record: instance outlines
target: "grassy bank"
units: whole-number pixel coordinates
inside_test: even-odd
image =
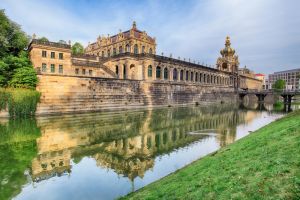
[[[0,88],[0,111],[8,108],[9,114],[12,117],[17,117],[32,116],[35,114],[36,108],[40,98],[40,93],[37,91],[29,89],[15,88],[7,88],[9,89]]]
[[[196,161],[190,165],[166,177],[122,198],[123,199],[300,199],[300,111],[296,111],[262,128],[248,136],[224,148],[213,154]]]

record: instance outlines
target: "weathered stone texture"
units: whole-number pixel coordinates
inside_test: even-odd
[[[133,80],[108,79],[102,78],[90,78],[52,75],[39,75],[39,83],[37,90],[42,92],[40,105],[38,105],[37,114],[40,115],[79,112],[90,112],[111,109],[121,109],[142,107],[183,105],[188,104],[218,102],[231,102],[237,100],[233,88],[202,85],[195,83],[177,83],[171,82],[167,83],[157,82],[149,82]]]

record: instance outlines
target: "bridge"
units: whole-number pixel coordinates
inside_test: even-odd
[[[241,100],[247,95],[250,94],[256,95],[256,98],[257,96],[259,102],[263,102],[265,97],[268,95],[279,95],[282,97],[283,97],[285,105],[286,104],[291,104],[292,98],[293,97],[296,95],[300,95],[300,91],[299,89],[297,90],[239,90],[238,93]]]

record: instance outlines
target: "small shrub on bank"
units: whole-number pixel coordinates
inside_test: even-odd
[[[40,98],[40,93],[37,91],[29,89],[17,88],[13,88],[15,89],[9,88],[11,89],[0,89],[0,99],[1,97],[0,104],[0,109],[5,109],[7,105],[10,117],[22,117],[31,116],[35,115],[36,108]]]

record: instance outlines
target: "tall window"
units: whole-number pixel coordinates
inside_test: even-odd
[[[113,55],[116,55],[116,48],[113,48]]]
[[[63,60],[63,53],[59,53],[59,59],[62,60]]]
[[[145,53],[145,46],[142,46],[142,53]]]
[[[136,43],[134,46],[134,53],[137,54],[138,54],[138,45]]]
[[[159,79],[160,79],[161,75],[161,67],[157,66],[156,69],[156,78]]]
[[[174,68],[173,73],[173,80],[177,80],[177,70],[178,69]]]
[[[149,49],[149,54],[150,54],[154,53],[152,52],[152,48]]]
[[[194,75],[192,71],[191,73],[191,81],[195,80],[194,79],[194,76],[192,75]]]
[[[104,51],[102,51],[102,57],[104,57]]]
[[[130,45],[128,43],[126,46],[126,52],[130,52]]]
[[[125,80],[127,76],[126,71],[126,65],[124,63],[123,68],[123,76]]]
[[[59,65],[59,73],[61,73],[62,75],[63,71],[63,65]]]
[[[107,56],[110,57],[110,50],[107,50]]]
[[[86,74],[86,70],[84,69],[82,69],[82,74],[85,75]]]
[[[42,51],[42,57],[47,57],[47,51]]]
[[[51,72],[51,73],[55,73],[55,65],[53,64],[51,64],[51,70],[50,68]]]
[[[198,82],[198,73],[196,71],[195,76],[195,81]]]
[[[89,70],[89,75],[92,76],[93,75],[93,71],[91,70]]]
[[[123,47],[121,45],[119,48],[119,52],[120,54],[123,53]]]
[[[185,80],[188,81],[188,76],[189,72],[187,70],[186,72],[186,76]]]
[[[148,67],[148,77],[152,77],[152,66],[150,64]]]
[[[55,56],[55,52],[51,52],[51,58],[53,58],[54,60]]]
[[[168,78],[168,69],[166,68],[164,68],[164,79],[167,80]]]
[[[115,72],[118,76],[119,74],[119,68],[116,64],[115,71]]]
[[[181,70],[180,73],[180,79],[182,82],[183,78],[183,73],[184,75],[183,70]]]
[[[79,73],[79,69],[77,67],[75,70],[75,74],[78,75]]]
[[[200,73],[199,80],[199,82],[202,82],[202,73]]]
[[[46,63],[42,63],[42,72],[46,72],[47,70],[47,68]]]

